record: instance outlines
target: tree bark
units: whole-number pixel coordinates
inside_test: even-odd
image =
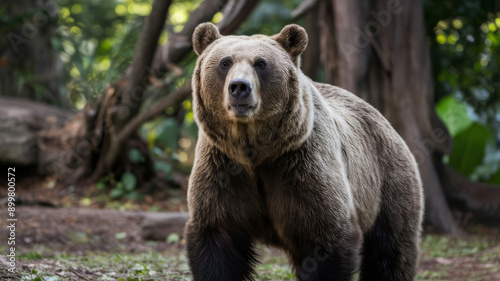
[[[500,226],[500,188],[489,184],[473,182],[440,161],[436,165],[442,181],[445,193],[449,199],[451,206],[465,213],[473,213],[478,220],[485,223],[493,225]]]
[[[321,28],[321,50],[327,81],[353,92],[372,104],[386,117],[407,143],[416,158],[419,166],[424,187],[425,199],[425,220],[449,233],[457,233],[458,228],[451,214],[432,156],[436,149],[448,150],[449,138],[446,131],[432,126],[431,121],[436,118],[433,107],[433,83],[431,75],[430,53],[425,32],[422,3],[418,1],[389,1],[381,0],[373,1],[363,0],[353,1],[331,0],[321,2],[319,24]]]
[[[104,143],[108,145],[107,153],[101,153],[98,162],[92,178],[94,181],[106,171],[112,168],[124,144],[127,139],[117,138],[116,134],[120,132],[126,125],[131,120],[137,115],[142,104],[151,73],[151,68],[153,57],[157,48],[158,40],[164,25],[171,1],[157,0],[153,2],[152,11],[146,20],[145,24],[141,31],[133,61],[131,70],[124,88],[119,91],[113,91],[110,96],[110,102],[102,109],[108,112],[102,114],[112,115],[108,124],[109,133],[104,136]],[[119,107],[112,112],[110,105]],[[118,98],[122,99],[118,104]]]
[[[302,56],[302,60],[303,62],[301,68],[304,73],[309,77],[314,80],[320,67],[320,26],[318,21],[319,13],[320,13],[319,9],[320,5],[316,2],[314,2],[305,7],[309,9],[305,16],[306,18],[306,24],[308,32],[309,43],[307,47]],[[300,15],[302,11],[297,11],[298,8],[292,12],[292,15]]]
[[[52,47],[51,40],[54,36],[57,26],[52,18],[57,17],[58,8],[53,1],[21,0],[17,1],[11,1],[6,5],[7,13],[11,18],[10,25],[0,27],[0,73],[0,96],[21,97],[58,105],[64,107],[69,107],[68,98],[60,91],[62,82],[63,66],[58,54]]]

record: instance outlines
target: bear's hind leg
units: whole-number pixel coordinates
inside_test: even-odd
[[[413,222],[411,219],[401,222],[401,216],[394,216],[383,207],[380,212],[372,229],[365,234],[363,243],[362,258],[360,277],[360,281],[411,281],[416,274],[418,263],[419,250],[418,250],[420,225],[407,225]],[[397,210],[394,206],[394,212],[401,212],[401,209]]]

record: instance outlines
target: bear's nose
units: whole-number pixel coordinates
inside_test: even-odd
[[[239,101],[243,100],[248,97],[252,90],[250,84],[247,80],[241,79],[233,79],[229,84],[229,91],[230,95]]]

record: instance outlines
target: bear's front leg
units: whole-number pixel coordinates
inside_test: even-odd
[[[253,243],[261,234],[263,227],[262,223],[264,205],[253,176],[238,163],[229,159],[216,148],[210,146],[201,139],[198,144],[195,164],[189,182],[188,200],[190,216],[186,229],[187,253],[194,281],[232,281],[253,280],[253,266],[256,262],[256,255],[253,249]]]
[[[186,227],[187,252],[194,281],[209,281],[213,280],[226,281],[252,280],[253,271],[252,266],[256,261],[256,257],[250,237],[242,233],[229,232],[220,227],[214,227],[202,226],[190,223]]]
[[[353,280],[353,277],[359,266],[361,242],[361,235],[359,231],[355,230],[347,234],[340,240],[328,242],[326,241],[314,243],[300,243],[296,253],[291,253],[292,262],[294,266],[297,279],[301,281],[320,281],[327,280],[332,281],[336,280],[349,281]]]
[[[269,208],[270,221],[282,242],[281,248],[286,251],[294,268],[297,279],[303,281],[320,281],[352,280],[359,266],[362,233],[357,220],[349,184],[342,172],[341,163],[337,162],[333,156],[328,157],[328,152],[320,153],[321,157],[317,157],[312,148],[306,147],[288,153],[269,164],[261,167],[258,171],[258,176],[262,178]]]

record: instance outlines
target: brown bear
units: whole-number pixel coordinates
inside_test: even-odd
[[[199,55],[193,75],[193,110],[199,130],[195,161],[189,183],[188,198],[190,218],[186,226],[186,234],[188,257],[194,280],[215,281],[253,280],[256,276],[253,267],[257,262],[256,244],[261,243],[286,251],[298,280],[351,280],[360,269],[360,280],[404,281],[413,279],[417,270],[423,206],[422,186],[416,162],[406,144],[385,118],[373,107],[353,94],[335,86],[313,82],[300,71],[300,56],[306,47],[308,38],[304,29],[297,25],[286,25],[278,35],[221,36],[216,26],[210,23],[198,25],[193,35],[194,50]]]

